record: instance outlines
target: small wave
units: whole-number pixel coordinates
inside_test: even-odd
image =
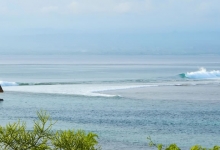
[[[0,80],[0,85],[3,86],[17,86],[19,85],[15,82],[1,81]]]
[[[174,86],[194,86],[198,84],[196,84],[174,84]]]
[[[181,77],[182,78],[186,78],[185,73],[182,73],[178,75]]]
[[[207,71],[205,68],[200,68],[199,70],[194,72],[190,72],[179,74],[179,76],[183,78],[194,79],[220,79],[220,71],[218,70]]]
[[[113,83],[111,84],[118,83],[148,83],[153,81],[151,81],[142,79],[139,79],[135,80],[120,80],[110,81],[112,80],[108,81],[83,81],[67,82],[46,82],[30,83],[24,83],[20,82],[16,83],[20,86],[35,85],[67,85],[82,84],[101,84],[105,83],[103,84],[108,83],[106,84],[111,83],[109,84]]]
[[[121,83],[149,83],[150,81],[142,79],[139,79],[135,80],[120,80],[110,81],[112,80],[108,81],[82,81],[66,82],[28,82],[30,83],[26,82],[12,82],[4,81],[0,81],[0,85],[3,86],[32,86],[49,85],[74,85],[78,84],[76,85],[83,84],[111,84],[118,83],[116,84]]]
[[[78,82],[37,82],[33,83],[35,82],[26,83],[18,82],[17,84],[20,86],[28,86],[43,85],[67,85],[82,84],[90,84],[94,82],[88,81],[80,81]]]

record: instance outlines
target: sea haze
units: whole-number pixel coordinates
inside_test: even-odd
[[[132,150],[136,149],[140,150],[149,149],[146,138],[149,136],[156,142],[165,144],[176,143],[183,149],[187,149],[194,144],[201,144],[207,147],[211,147],[218,144],[220,131],[220,113],[219,109],[220,105],[220,95],[219,91],[220,85],[220,56],[214,56],[128,56],[93,56],[60,56],[56,55],[52,56],[30,56],[26,55],[14,56],[6,56],[0,56],[0,83],[5,91],[1,96],[4,100],[0,105],[0,123],[3,125],[20,119],[27,122],[27,126],[30,130],[36,116],[36,112],[42,109],[47,111],[53,119],[59,121],[54,125],[54,130],[65,129],[81,129],[94,132],[99,135],[99,142],[104,150],[122,150],[120,149]]]

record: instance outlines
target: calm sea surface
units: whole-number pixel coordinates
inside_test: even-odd
[[[36,118],[36,112],[40,110],[45,110],[50,114],[53,119],[59,121],[54,125],[54,130],[65,129],[81,129],[94,132],[99,135],[99,142],[103,150],[139,150],[150,149],[147,144],[147,137],[150,136],[157,143],[163,143],[165,144],[176,143],[183,149],[187,149],[194,144],[200,144],[207,147],[211,147],[220,143],[220,56],[176,56],[145,57],[141,56],[117,58],[107,58],[107,62],[101,56],[91,57],[92,63],[88,61],[76,63],[70,56],[58,60],[50,58],[47,58],[53,62],[43,61],[39,61],[41,58],[34,58],[33,62],[26,56],[21,61],[20,58],[6,59],[6,61],[1,60],[0,69],[0,83],[5,91],[0,97],[4,99],[0,104],[0,125],[4,125],[9,122],[13,122],[19,119],[27,122],[27,126],[31,129],[33,122]]]

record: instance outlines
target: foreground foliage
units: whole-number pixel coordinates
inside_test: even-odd
[[[156,144],[152,141],[150,137],[146,138],[149,140],[149,146],[151,147],[155,147],[159,150],[182,150],[175,144],[171,144],[167,146],[160,144]],[[217,145],[212,148],[205,148],[200,145],[195,145],[191,147],[190,150],[220,150],[220,146],[217,146]]]
[[[45,112],[41,111],[37,113],[38,117],[38,121],[34,121],[34,125],[33,130],[27,130],[26,128],[26,124],[22,122],[19,121],[12,124],[8,124],[4,127],[0,126],[0,150],[95,150],[98,148],[96,148],[98,143],[97,139],[98,137],[97,135],[93,133],[88,133],[88,135],[85,131],[81,130],[76,131],[72,130],[52,132],[52,126],[56,123],[51,120],[51,119],[49,115]]]

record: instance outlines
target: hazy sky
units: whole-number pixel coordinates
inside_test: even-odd
[[[220,53],[220,0],[0,0],[0,54],[93,54],[208,54],[213,54]]]

